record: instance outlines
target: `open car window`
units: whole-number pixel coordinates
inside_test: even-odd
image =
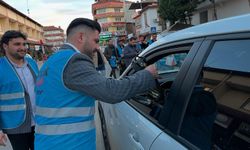
[[[179,71],[182,64],[187,54],[185,53],[175,53],[177,54],[172,54],[162,58],[155,63],[157,70],[157,71],[159,75],[168,73],[177,72]]]
[[[159,76],[157,80],[157,84],[158,84],[157,88],[151,90],[146,92],[146,93],[139,94],[132,98],[129,102],[135,108],[145,116],[152,120],[152,121],[157,123],[158,118],[165,101],[167,94],[170,90],[171,86],[175,79],[187,55],[187,51],[179,51],[181,52],[177,52],[169,54],[163,54],[157,55],[156,54],[154,58],[151,59],[155,61],[153,62],[156,66]]]

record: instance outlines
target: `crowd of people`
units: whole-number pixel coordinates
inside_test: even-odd
[[[113,39],[109,39],[108,42],[108,43],[103,53],[111,68],[111,71],[109,75],[111,77],[117,78],[117,74],[121,75],[124,71],[129,65],[134,57],[135,57],[144,50],[150,45],[157,40],[157,35],[158,34],[154,33],[151,35],[151,39],[147,41],[146,40],[144,35],[139,35],[138,40],[137,39],[137,38],[133,36],[128,39],[128,43],[126,45],[124,39],[118,39],[116,44]],[[99,68],[99,66],[105,66],[102,64],[98,64],[100,65],[96,67]],[[105,62],[103,61],[102,61],[103,63]]]
[[[102,75],[106,62],[102,53],[99,48],[99,35],[101,28],[98,22],[84,18],[75,18],[69,25],[66,32],[67,36],[66,43],[55,53],[47,59],[39,70],[35,61],[31,58],[27,56],[27,49],[25,46],[27,38],[21,31],[11,30],[4,33],[0,41],[1,48],[4,52],[4,56],[0,58],[0,129],[4,133],[0,133],[0,145],[4,145],[8,136],[14,150],[46,150],[77,149],[96,150],[96,138],[94,120],[95,100],[111,103],[117,103],[130,98],[137,94],[142,93],[155,87],[155,79],[158,75],[154,65],[150,65],[134,74],[121,79],[107,78]],[[134,56],[144,49],[143,44],[139,50],[136,45],[135,38],[130,38],[127,46],[123,46],[123,41],[119,41],[116,47],[110,42],[104,53],[105,56],[112,69],[110,76],[116,77],[113,70],[117,69],[118,65],[124,70]]]

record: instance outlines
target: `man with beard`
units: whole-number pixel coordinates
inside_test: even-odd
[[[154,33],[151,35],[151,39],[146,43],[149,45],[150,45],[156,41],[157,41],[157,35],[158,34]]]
[[[141,51],[145,50],[148,46],[148,44],[145,40],[145,36],[143,35],[139,35],[139,40],[137,44],[136,43],[137,49],[139,49]]]
[[[1,39],[0,45],[2,50],[4,50],[5,57],[0,58],[0,127],[3,131],[3,133],[0,133],[0,145],[5,145],[6,139],[6,134],[7,134],[14,150],[34,150],[34,127],[35,125],[33,112],[35,105],[35,93],[34,89],[35,85],[35,80],[38,73],[38,68],[36,62],[32,58],[26,57],[26,36],[20,32],[13,30],[5,32]]]
[[[67,43],[64,44],[59,51],[50,57],[43,65],[39,73],[37,82],[36,83],[36,92],[37,96],[36,107],[36,120],[35,149],[38,150],[65,149],[70,150],[81,149],[96,150],[96,138],[94,120],[95,99],[109,103],[117,103],[126,100],[135,95],[146,91],[155,87],[154,77],[157,75],[155,66],[149,66],[131,76],[121,79],[106,78],[97,72],[93,63],[92,58],[95,52],[99,51],[99,35],[101,28],[98,22],[84,18],[75,18],[69,25],[66,32],[67,36]]]

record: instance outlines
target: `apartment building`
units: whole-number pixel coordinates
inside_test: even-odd
[[[132,14],[136,11],[132,10],[128,10],[129,7],[131,3],[130,1],[120,0],[95,0],[95,2],[92,6],[92,12],[94,19],[95,20],[100,23],[101,27],[102,27],[102,31],[101,35],[105,36],[109,35],[110,36],[120,36],[129,34],[134,32],[134,20],[131,18]]]
[[[44,26],[43,31],[44,29],[44,36],[46,45],[50,46],[51,47],[55,50],[61,47],[63,44],[65,40],[64,30],[59,26],[60,27],[50,26]]]
[[[30,49],[35,49],[35,45],[40,45],[44,39],[43,36],[43,26],[34,20],[25,15],[3,1],[0,1],[0,37],[8,30],[18,30],[26,34],[28,38],[28,42],[30,46]]]
[[[126,31],[125,30],[126,24],[124,19],[124,15],[123,2],[115,0],[96,0],[96,4],[95,2],[92,6],[92,11],[94,19],[95,20],[100,23],[100,24],[102,28],[102,32],[109,32],[114,34],[116,33],[121,34],[125,34]]]

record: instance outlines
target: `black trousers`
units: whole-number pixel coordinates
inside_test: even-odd
[[[32,127],[32,132],[28,133],[18,134],[8,134],[8,137],[12,146],[13,150],[34,150],[34,127]]]

